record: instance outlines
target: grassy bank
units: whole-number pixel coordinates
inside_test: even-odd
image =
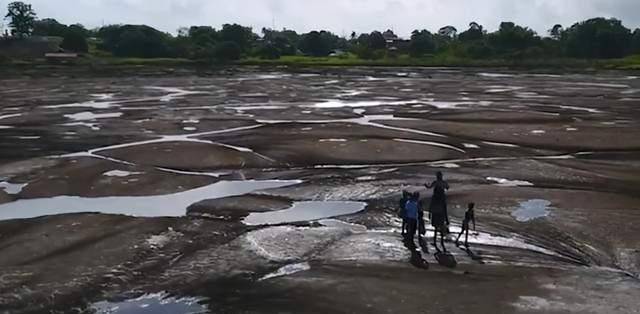
[[[422,58],[412,58],[405,56],[375,60],[366,60],[351,55],[343,57],[318,57],[296,56],[284,56],[279,59],[269,60],[254,58],[248,58],[235,63],[240,65],[273,66],[387,66],[449,67],[500,67],[533,69],[538,68],[551,68],[586,69],[590,68],[601,69],[640,70],[640,55],[628,57],[623,59],[597,60],[570,59],[564,58],[530,59],[515,60],[511,59],[470,59],[447,56],[437,56]]]
[[[623,59],[591,60],[558,58],[538,59],[522,59],[518,60],[506,59],[468,59],[449,56],[435,56],[420,58],[412,58],[408,56],[403,56],[373,60],[360,59],[353,55],[348,55],[336,57],[285,56],[278,59],[272,59],[246,58],[238,61],[226,63],[207,62],[176,58],[157,58],[153,59],[133,58],[119,58],[108,56],[89,56],[79,58],[68,64],[51,64],[42,59],[28,60],[4,60],[0,65],[0,72],[15,70],[26,71],[65,68],[69,70],[73,68],[80,69],[106,70],[129,69],[151,69],[164,72],[182,68],[191,68],[205,71],[223,66],[263,66],[267,67],[276,66],[303,67],[343,67],[362,66],[385,67],[464,67],[487,68],[509,68],[529,70],[563,70],[572,71],[604,69],[609,70],[640,70],[640,55],[631,56]]]

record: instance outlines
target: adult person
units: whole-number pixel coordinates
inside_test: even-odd
[[[437,251],[441,251],[437,246],[437,237],[439,232],[441,236],[441,246],[446,253],[446,248],[444,245],[444,239],[446,227],[449,223],[447,204],[446,192],[449,188],[449,184],[443,179],[443,173],[439,171],[436,174],[436,180],[430,184],[426,182],[425,187],[428,189],[433,189],[433,195],[430,202],[429,211],[429,215],[434,231],[433,245],[435,246]]]

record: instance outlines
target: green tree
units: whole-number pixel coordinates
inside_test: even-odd
[[[172,37],[155,29],[145,25],[110,25],[102,28],[98,31],[98,35],[103,42],[100,48],[110,51],[116,56],[121,57],[131,57],[148,58],[169,57],[173,56],[171,52],[170,45]]]
[[[556,24],[548,31],[551,38],[555,40],[560,40],[563,32],[563,26],[560,24]]]
[[[77,28],[70,27],[66,32],[63,38],[63,43],[62,41],[61,47],[66,50],[77,52],[84,53],[88,52],[88,44],[85,35],[87,35]]]
[[[458,31],[457,30],[454,26],[448,25],[450,26],[445,26],[441,28],[440,29],[438,32],[439,35],[451,39],[455,39]]]
[[[500,29],[496,32],[490,34],[489,38],[489,42],[499,53],[506,54],[516,54],[529,48],[540,44],[540,39],[534,31],[528,28],[516,25],[512,22],[504,22],[500,24]]]
[[[327,56],[330,54],[332,48],[327,36],[323,36],[320,32],[316,31],[312,31],[302,36],[302,38],[299,44],[299,47],[302,52],[309,55],[318,57]]]
[[[63,37],[67,31],[67,25],[61,24],[57,20],[50,18],[45,18],[47,19],[38,20],[34,22],[33,35],[40,36],[52,36]]]
[[[220,32],[220,39],[223,41],[236,43],[242,52],[247,52],[251,47],[256,37],[253,33],[251,27],[246,27],[236,24],[225,24]]]
[[[467,42],[472,41],[479,40],[483,39],[485,33],[482,25],[479,24],[475,22],[471,22],[469,25],[469,29],[466,31],[459,34],[458,39],[462,42]]]
[[[378,31],[373,31],[369,36],[368,41],[368,45],[370,49],[377,50],[386,49],[386,41],[382,33]]]
[[[567,29],[563,38],[563,43],[567,52],[571,57],[588,58],[617,58],[622,57],[630,52],[632,35],[630,30],[623,26],[620,20],[615,19],[595,18],[574,24],[571,28]]]
[[[640,54],[640,28],[636,28],[632,35],[631,44],[631,53],[636,54]]]
[[[225,41],[218,44],[215,49],[215,56],[216,60],[224,62],[236,60],[240,59],[242,52],[240,46],[236,42],[232,41]]]
[[[29,37],[32,33],[34,28],[34,23],[36,19],[36,14],[31,5],[20,2],[13,2],[8,5],[8,14],[4,17],[10,19],[10,25],[12,29],[12,35],[21,38]]]
[[[412,56],[417,57],[422,56],[422,55],[435,52],[436,46],[434,38],[432,34],[427,30],[423,30],[419,31],[415,29],[412,33],[411,38],[410,45],[409,49]]]

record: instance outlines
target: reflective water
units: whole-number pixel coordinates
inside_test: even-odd
[[[62,196],[38,199],[25,199],[0,205],[0,220],[31,218],[48,215],[88,212],[97,212],[109,214],[119,214],[142,217],[176,217],[185,215],[187,206],[208,199],[213,199],[241,195],[259,190],[289,186],[302,183],[296,180],[286,181],[272,180],[274,181],[222,181],[195,189],[173,194],[153,196],[125,197],[107,197],[91,198],[72,196]]]
[[[170,297],[163,293],[157,294],[147,294],[135,299],[126,300],[121,302],[110,302],[104,301],[92,304],[92,309],[98,314],[150,314],[161,313],[184,314],[209,313],[205,305],[199,304],[200,300],[196,298],[183,298],[179,299]]]
[[[548,216],[550,212],[549,207],[552,203],[550,201],[538,199],[533,199],[535,200],[530,200],[520,203],[520,207],[512,213],[512,216],[516,218],[517,221],[522,222],[527,222],[535,219],[544,217]]]
[[[338,201],[310,201],[306,202],[300,202],[294,203],[292,207],[284,210],[259,213],[252,213],[242,221],[248,225],[273,225],[296,222],[309,221],[351,214],[364,210],[368,204],[361,202]]]

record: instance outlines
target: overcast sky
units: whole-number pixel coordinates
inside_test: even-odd
[[[253,27],[258,34],[263,27],[287,28],[302,32],[318,29],[328,29],[340,35],[349,35],[351,31],[366,32],[391,28],[399,35],[406,36],[413,30],[426,28],[434,32],[444,25],[453,25],[460,30],[466,29],[469,22],[476,21],[491,31],[497,28],[501,21],[512,21],[532,28],[542,35],[556,22],[568,27],[576,21],[598,16],[620,18],[629,29],[640,27],[640,0],[224,0],[23,0],[32,4],[40,18],[51,17],[65,24],[81,23],[90,28],[112,23],[146,24],[167,32],[175,33],[179,27],[195,25],[211,25],[217,28],[224,23],[238,23]],[[0,0],[0,6],[5,9],[10,0]]]

